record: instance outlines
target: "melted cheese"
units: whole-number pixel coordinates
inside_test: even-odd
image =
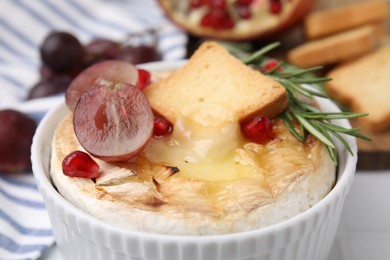
[[[257,171],[252,167],[243,165],[236,160],[237,153],[237,149],[243,146],[244,142],[241,134],[239,125],[233,116],[232,112],[218,105],[204,105],[201,107],[190,107],[184,108],[182,112],[185,116],[177,120],[172,135],[165,139],[153,139],[146,149],[145,154],[148,159],[153,162],[166,164],[178,167],[180,175],[197,180],[214,181],[221,181],[234,180],[246,177],[252,177]]]

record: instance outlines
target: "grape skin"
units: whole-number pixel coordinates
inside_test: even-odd
[[[35,121],[27,115],[21,112],[11,109],[0,110],[0,173],[13,173],[26,172],[31,170],[30,149],[35,131],[37,126]]]

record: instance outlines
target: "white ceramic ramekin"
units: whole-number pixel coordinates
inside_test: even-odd
[[[120,260],[124,259],[137,260],[265,260],[326,260],[334,239],[345,198],[350,188],[355,173],[357,148],[354,138],[346,137],[354,153],[353,157],[338,143],[339,162],[336,185],[325,198],[308,210],[284,222],[253,231],[225,235],[205,236],[172,236],[125,230],[105,223],[83,212],[64,199],[53,186],[49,174],[52,135],[59,122],[68,111],[63,102],[48,112],[39,125],[34,138],[32,148],[32,159],[34,175],[47,207],[52,224],[54,235],[59,249],[65,260]],[[177,68],[183,62],[163,62],[146,65],[147,70],[155,71]],[[338,111],[337,107],[331,102],[327,100],[318,100],[323,110],[332,111]],[[346,127],[350,127],[348,120],[337,120],[337,124]]]

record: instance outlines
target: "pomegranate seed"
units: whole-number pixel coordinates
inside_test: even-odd
[[[191,8],[197,8],[201,7],[204,3],[204,1],[202,0],[190,0],[190,4]]]
[[[262,72],[266,72],[265,73],[272,71],[275,67],[279,65],[279,61],[275,59],[270,59],[266,61],[265,61],[263,65],[262,66]],[[278,71],[282,71],[283,69],[283,67],[280,67],[276,70]]]
[[[212,11],[214,10],[211,10],[208,12],[202,17],[201,22],[201,26],[205,27],[218,28],[222,26],[220,26],[221,22],[221,19]]]
[[[223,28],[226,29],[232,29],[234,27],[234,23],[231,17],[229,16],[227,16],[223,21]]]
[[[161,138],[166,136],[172,132],[173,128],[172,124],[164,118],[160,116],[155,116],[154,123],[153,136],[156,138]]]
[[[251,5],[253,1],[254,0],[237,0],[236,3],[240,5]]]
[[[246,137],[248,139],[253,142],[260,144],[264,144],[274,138],[273,129],[272,123],[271,122],[269,118],[265,116],[257,116],[247,123],[242,126],[241,128],[243,133]]]
[[[203,0],[203,4],[209,6],[211,6],[212,0]]]
[[[211,8],[221,9],[221,10],[225,9],[226,5],[226,4],[225,0],[212,0],[211,3]]]
[[[250,19],[252,14],[249,7],[245,5],[239,5],[237,8],[238,15],[243,19]]]
[[[151,82],[151,75],[149,71],[142,69],[138,69],[138,79],[137,86],[142,92]]]
[[[279,14],[282,10],[282,5],[280,1],[281,0],[271,0],[270,7],[270,12],[273,14]]]
[[[212,27],[212,17],[209,11],[208,13],[207,13],[201,18],[200,25],[203,27]]]
[[[74,151],[67,155],[63,160],[62,164],[62,168],[64,175],[72,177],[91,178],[97,178],[99,175],[99,166],[87,153],[80,151]]]
[[[210,27],[216,29],[229,29],[233,27],[234,25],[233,21],[229,15],[226,10],[215,9],[211,9],[202,17],[201,22],[201,26],[206,27]]]

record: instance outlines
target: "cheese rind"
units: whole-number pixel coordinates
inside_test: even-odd
[[[308,209],[321,200],[333,187],[335,180],[335,168],[323,146],[318,140],[311,138],[305,143],[301,143],[292,136],[280,120],[273,122],[276,138],[265,146],[252,143],[241,143],[234,151],[234,156],[227,155],[213,166],[217,167],[222,164],[225,158],[225,165],[231,163],[236,165],[236,175],[230,171],[226,172],[227,176],[220,176],[224,169],[217,169],[215,179],[205,176],[205,174],[213,175],[212,162],[193,164],[196,170],[206,170],[197,178],[194,173],[186,174],[185,169],[175,168],[174,161],[162,162],[154,161],[142,153],[129,163],[109,163],[96,159],[100,167],[101,176],[95,180],[65,176],[62,172],[61,162],[68,153],[75,150],[82,150],[73,131],[71,113],[62,122],[57,128],[53,141],[50,174],[54,184],[62,196],[77,207],[89,214],[103,221],[122,228],[147,232],[175,235],[202,235],[223,234],[247,231],[271,225],[288,219]],[[162,151],[162,153],[171,153],[180,148],[173,146]],[[176,142],[172,139],[165,139],[165,143]],[[227,161],[234,157],[234,162]],[[154,142],[164,142],[160,139]]]

